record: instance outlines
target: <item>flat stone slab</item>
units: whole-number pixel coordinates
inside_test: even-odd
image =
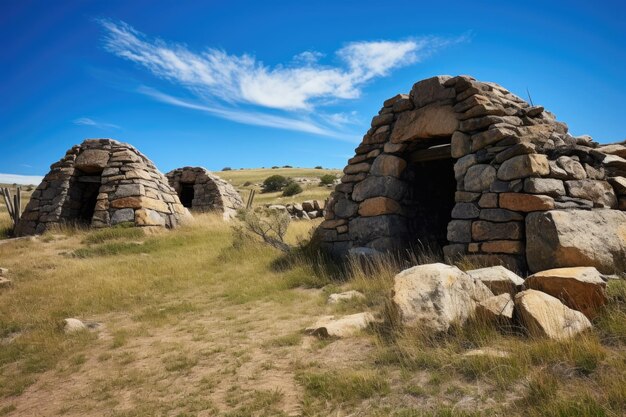
[[[336,304],[354,299],[364,299],[365,295],[358,291],[352,290],[346,292],[330,294],[327,300],[328,304]]]
[[[364,312],[341,317],[329,316],[321,317],[313,326],[305,329],[305,333],[322,338],[335,337],[340,338],[352,336],[367,328],[371,323],[375,322],[374,316],[368,312]]]

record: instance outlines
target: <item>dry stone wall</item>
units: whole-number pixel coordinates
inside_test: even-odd
[[[41,234],[53,225],[81,223],[95,228],[112,226],[122,223],[128,223],[135,226],[174,227],[190,216],[188,210],[180,204],[177,194],[169,185],[164,175],[158,171],[154,164],[131,145],[110,139],[89,139],[71,148],[61,160],[51,165],[49,172],[34,192],[26,208],[16,229],[17,235]]]
[[[518,270],[538,270],[561,266],[592,265],[606,272],[619,271],[626,256],[626,171],[626,147],[623,143],[601,146],[589,137],[572,137],[567,127],[541,106],[532,106],[497,84],[479,81],[467,76],[438,76],[416,83],[409,94],[401,94],[386,100],[344,170],[344,175],[326,207],[325,220],[316,232],[326,250],[337,256],[344,256],[352,249],[386,251],[424,245],[440,245],[448,259],[469,256],[487,263],[501,263]],[[589,233],[599,236],[610,235],[596,240],[612,248],[608,254],[600,247],[595,247],[596,255],[588,248],[579,251],[575,240],[588,238]],[[583,212],[588,226],[586,232],[571,226],[580,219]],[[563,251],[560,242],[564,233],[573,247]],[[546,224],[553,224],[550,236],[545,236]],[[577,253],[585,253],[584,261],[576,260]],[[552,220],[557,215],[561,223]]]
[[[227,219],[233,217],[238,209],[243,208],[244,204],[241,196],[231,184],[202,167],[186,167],[173,170],[166,174],[169,183],[179,195],[181,197],[185,187],[191,187],[189,197],[191,197],[187,205],[191,210],[200,212],[215,211],[221,212]]]

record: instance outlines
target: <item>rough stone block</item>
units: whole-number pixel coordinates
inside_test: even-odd
[[[409,111],[398,114],[390,139],[391,143],[399,143],[409,141],[416,139],[426,139],[445,136],[451,136],[457,129],[459,123],[451,106],[432,105],[427,107],[421,108],[413,111]]]
[[[556,206],[553,198],[545,195],[537,195],[518,193],[501,193],[499,199],[499,207],[507,209],[522,212],[527,212],[551,210]]]
[[[381,154],[375,159],[370,172],[372,175],[385,176],[399,177],[404,171],[408,163],[402,158],[393,155]]]
[[[447,237],[448,241],[453,242],[457,242],[466,243],[471,242],[472,238],[472,222],[468,220],[453,220],[448,223],[447,230]]]
[[[496,178],[496,170],[493,166],[485,164],[478,164],[469,168],[464,178],[464,188],[466,191],[477,192],[487,191]]]
[[[526,177],[547,175],[550,173],[550,169],[546,155],[538,154],[527,154],[525,155],[519,155],[505,161],[501,165],[498,170],[497,176],[499,180],[507,181]]]
[[[576,180],[566,181],[565,183],[569,196],[576,198],[580,198],[592,201],[596,207],[615,208],[617,207],[617,198],[611,185],[605,181],[585,179],[583,180]]]
[[[511,239],[518,240],[523,238],[523,223],[519,222],[496,223],[479,220],[472,223],[471,232],[472,240],[478,241]]]
[[[549,178],[526,178],[524,181],[524,191],[528,193],[535,194],[541,194],[548,195],[553,197],[557,197],[565,195],[565,188],[562,180],[555,179]]]
[[[396,200],[385,197],[376,197],[364,200],[359,206],[358,210],[358,214],[365,217],[372,216],[376,216],[386,214],[399,214],[402,212],[402,208]]]

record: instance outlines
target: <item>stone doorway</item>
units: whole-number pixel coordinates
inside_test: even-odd
[[[181,183],[180,186],[179,197],[182,205],[187,208],[192,208],[193,202],[195,196],[194,183]]]
[[[90,225],[95,212],[97,200],[102,182],[101,176],[101,172],[84,173],[76,170],[80,172],[75,176],[74,181],[69,190],[70,202],[70,213],[68,220],[85,225]]]
[[[405,213],[407,217],[409,236],[409,244],[416,248],[428,248],[437,253],[448,243],[447,236],[447,228],[451,219],[451,213],[455,204],[455,194],[457,187],[454,172],[454,161],[451,156],[450,147],[450,138],[431,141],[430,146],[424,147],[426,141],[422,141],[419,148],[408,151],[406,155],[407,165],[405,173],[405,179],[408,185],[405,200]]]

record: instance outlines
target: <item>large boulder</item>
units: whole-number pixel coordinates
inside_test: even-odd
[[[592,266],[597,268],[600,272],[608,274],[626,272],[626,213],[616,210],[600,209],[591,211],[573,210],[555,210],[544,212],[530,213],[526,218],[526,252],[528,265],[531,272],[536,272],[555,268],[581,266]]]
[[[403,326],[426,329],[437,332],[447,331],[452,324],[457,323],[463,324],[469,317],[474,315],[477,303],[493,296],[492,292],[478,280],[473,278],[456,267],[439,263],[417,266],[403,271],[395,276],[392,298],[393,307],[399,321]]]
[[[535,289],[544,292],[560,299],[564,304],[573,309],[580,311],[587,317],[591,319],[597,315],[599,308],[605,304],[607,300],[605,292],[606,284],[597,269],[593,267],[574,267],[570,268],[559,268],[539,272],[527,278],[524,284],[524,288]]]
[[[467,272],[472,278],[480,280],[484,284],[496,295],[507,293],[513,296],[516,294],[518,287],[524,284],[524,280],[519,276],[513,272],[502,266],[499,265],[490,267],[477,269],[468,271]]]
[[[530,289],[518,293],[515,298],[515,314],[531,336],[542,337],[548,337],[552,339],[562,340],[567,339],[591,327],[591,324],[585,315],[578,311],[569,308],[556,298],[550,295],[540,291]]]

